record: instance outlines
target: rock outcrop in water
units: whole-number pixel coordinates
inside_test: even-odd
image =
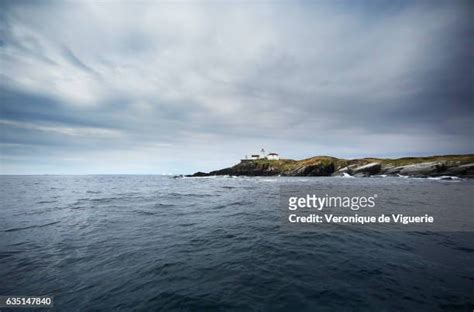
[[[421,177],[459,176],[464,177],[474,178],[474,154],[468,155],[454,155],[423,157],[411,157],[395,159],[366,158],[349,160],[326,156],[318,156],[298,161],[289,159],[273,160],[244,160],[237,164],[231,167],[206,173],[202,172],[198,172],[189,176],[196,177],[225,175],[240,176],[334,176],[347,174],[355,176],[394,175]]]

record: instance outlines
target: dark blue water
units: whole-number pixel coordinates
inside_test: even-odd
[[[392,178],[381,179],[303,178],[227,178],[175,179],[163,176],[1,176],[0,295],[54,295],[55,309],[61,311],[137,310],[142,311],[436,311],[471,311],[474,300],[474,237],[471,233],[384,232],[347,230],[342,232],[312,233],[291,232],[280,229],[278,203],[279,185],[283,183],[302,183],[309,185],[359,186],[363,190],[371,185],[386,186],[386,190],[405,189],[404,194],[392,194],[402,204],[411,196],[415,196],[423,183],[445,183],[448,192],[465,192],[466,186],[473,190],[473,181],[449,182]]]

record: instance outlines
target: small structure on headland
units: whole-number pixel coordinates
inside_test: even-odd
[[[241,161],[245,161],[262,160],[279,160],[280,158],[278,153],[271,152],[271,153],[266,154],[264,149],[262,147],[260,154],[252,154],[249,158],[246,154],[245,159],[241,159]]]
[[[278,153],[270,153],[267,155],[267,159],[270,160],[279,160],[280,158]]]

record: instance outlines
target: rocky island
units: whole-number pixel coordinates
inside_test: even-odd
[[[450,176],[474,178],[474,154],[466,155],[452,155],[421,157],[410,157],[394,159],[369,158],[355,159],[344,159],[327,156],[318,156],[302,160],[282,159],[273,160],[265,159],[259,159],[243,160],[239,163],[231,167],[214,171],[208,173],[197,172],[187,177],[217,176],[221,175],[242,176],[340,176],[347,175],[364,177],[369,176],[380,175],[426,177],[437,177]]]

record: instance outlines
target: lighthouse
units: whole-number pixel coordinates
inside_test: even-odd
[[[260,152],[260,154],[251,154],[249,158],[246,154],[245,159],[241,159],[242,163],[243,162],[258,160],[278,160],[280,159],[279,154],[271,152],[272,153],[266,154],[266,153],[264,148],[262,148]]]

